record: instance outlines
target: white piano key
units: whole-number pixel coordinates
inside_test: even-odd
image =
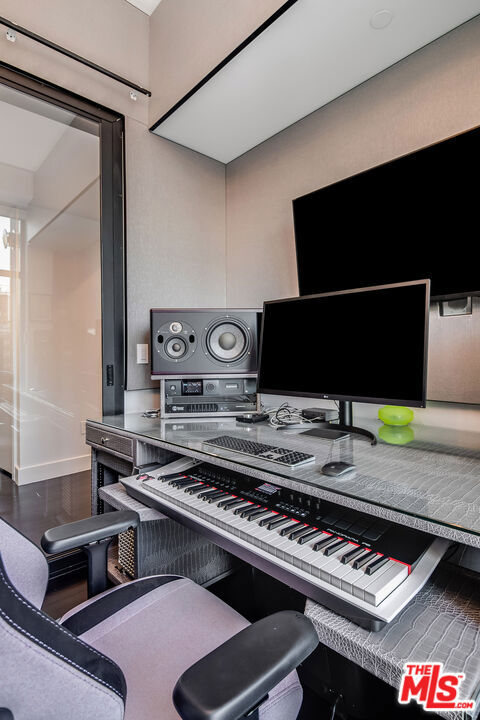
[[[320,551],[315,552],[315,557],[309,558],[310,562],[310,572],[317,577],[320,578],[322,577],[322,571],[326,564],[330,563],[333,557],[327,557]]]
[[[354,593],[353,588],[356,583],[365,575],[363,569],[354,569],[351,564],[347,564],[347,567],[349,567],[349,572],[341,578],[341,583],[340,585],[341,589],[353,595]]]
[[[320,552],[311,550],[309,553],[299,558],[299,565],[300,569],[306,572],[313,573],[312,566],[318,559],[320,555],[324,559],[324,556]]]
[[[292,552],[294,543],[285,536],[279,538],[279,540],[274,543],[275,551],[275,556],[281,559],[284,559],[290,557]]]
[[[382,602],[408,575],[408,569],[405,564],[394,561],[389,561],[386,566],[387,570],[383,575],[377,578],[377,573],[381,573],[379,569],[373,576],[370,576],[372,580],[371,584],[366,587],[364,591],[364,600],[376,606]]]
[[[341,581],[350,571],[352,569],[350,564],[346,563],[347,564],[341,563],[339,560],[338,566],[340,567],[336,567],[332,570],[330,579],[331,583],[337,587],[341,587]]]
[[[320,577],[327,582],[331,582],[331,575],[343,565],[339,560],[345,552],[345,547],[342,547],[327,557],[328,562],[321,566],[321,570]]]
[[[363,577],[358,580],[353,586],[353,592],[354,596],[360,599],[364,600],[364,593],[365,589],[369,584],[373,582],[374,576],[367,575],[365,572],[365,565],[362,569]],[[376,575],[378,579],[388,570],[389,565],[388,563],[377,571]],[[372,561],[374,560],[375,556],[373,556]]]

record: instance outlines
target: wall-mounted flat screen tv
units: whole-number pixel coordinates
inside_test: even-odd
[[[299,289],[300,295],[305,295],[431,278],[431,300],[443,300],[480,294],[480,271],[478,267],[480,189],[478,180],[480,161],[480,127],[342,180],[294,200],[293,206]]]

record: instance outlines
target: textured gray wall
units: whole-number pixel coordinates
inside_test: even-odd
[[[151,307],[224,307],[226,299],[225,278],[225,165],[148,133],[143,123],[128,118],[126,128],[127,217],[127,316],[128,338],[127,385],[130,390],[159,386],[150,380],[150,365],[136,365],[136,343],[149,343],[149,311]]]

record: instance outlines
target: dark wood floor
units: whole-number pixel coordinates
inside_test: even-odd
[[[0,471],[0,515],[40,547],[40,538],[47,529],[86,517],[91,514],[90,490],[90,472],[86,471],[70,475],[19,486],[7,475]],[[48,592],[44,603],[43,608],[51,617],[58,618],[68,610],[87,599],[86,580],[76,578],[73,582],[69,580],[63,586],[61,582],[55,584],[55,589]]]
[[[90,472],[86,471],[65,476],[20,486],[5,474],[0,472],[0,515],[38,545],[43,532],[52,527],[77,520],[89,516],[91,512],[90,489]]]
[[[67,612],[87,599],[87,585],[86,580],[78,580],[74,582],[68,582],[65,587],[61,587],[47,592],[42,608],[51,618],[58,619]]]

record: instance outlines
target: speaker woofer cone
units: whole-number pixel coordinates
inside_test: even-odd
[[[216,360],[226,363],[233,363],[239,361],[245,354],[249,347],[248,329],[241,326],[238,322],[230,321],[221,321],[213,326],[207,331],[206,342],[206,349]]]
[[[174,336],[169,338],[166,342],[164,347],[166,355],[171,358],[175,359],[179,359],[185,355],[188,348],[187,344],[183,338]]]

